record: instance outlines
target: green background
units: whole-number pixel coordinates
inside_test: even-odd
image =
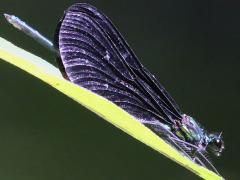
[[[85,1],[96,6],[109,16],[127,40],[141,61],[160,81],[172,95],[184,112],[193,116],[208,130],[212,132],[223,131],[226,149],[222,157],[218,158],[210,155],[215,165],[226,179],[239,179],[239,155],[240,141],[239,132],[240,120],[239,116],[240,88],[240,78],[239,74],[240,60],[239,44],[240,40],[240,14],[238,1],[211,0],[193,1],[165,0],[157,1],[99,0],[97,1]],[[190,172],[119,130],[59,92],[24,72],[4,62],[0,62],[0,180],[74,180],[78,179],[97,180],[128,180],[177,179],[181,180],[200,179]],[[0,14],[5,12],[19,16],[48,37],[52,37],[57,23],[66,8],[77,1],[65,0],[52,1],[48,0],[35,1],[31,0],[0,0]],[[0,17],[0,36],[5,38],[55,64],[53,55],[36,43],[7,24],[3,17]]]

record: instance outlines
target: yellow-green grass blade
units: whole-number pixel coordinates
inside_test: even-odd
[[[78,86],[64,79],[58,69],[49,63],[42,59],[12,44],[6,40],[0,37],[0,58],[22,69],[32,75],[40,79],[68,96],[100,116],[101,117],[115,126],[119,128],[133,137],[147,145],[176,162],[185,167],[196,174],[204,179],[215,180],[224,179],[213,172],[203,167],[198,165],[189,159],[182,155],[158,136],[138,121],[132,116],[122,109],[106,99],[84,88]],[[2,86],[4,83],[2,81]]]

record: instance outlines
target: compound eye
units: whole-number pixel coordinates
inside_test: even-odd
[[[224,144],[222,140],[218,138],[215,140],[215,145],[220,153],[221,151],[222,153],[222,151],[224,148]]]
[[[212,151],[215,155],[220,156],[222,152],[224,149],[224,142],[221,137],[221,135],[214,134],[210,134],[211,140],[209,143],[209,146]]]

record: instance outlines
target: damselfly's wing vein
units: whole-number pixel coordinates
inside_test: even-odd
[[[67,10],[57,32],[58,39],[56,41],[59,47],[63,68],[68,78],[73,82],[98,94],[106,98],[119,106],[140,120],[151,123],[158,122],[170,124],[176,119],[181,119],[181,113],[177,105],[168,93],[154,77],[151,73],[144,68],[122,37],[107,17],[90,5],[80,3],[72,6]]]

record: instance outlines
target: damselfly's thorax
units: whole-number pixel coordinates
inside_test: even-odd
[[[175,127],[174,127],[176,135],[181,139],[190,143],[194,144],[198,143],[204,139],[204,131],[196,121],[191,117],[185,114],[182,115],[182,120],[180,121],[176,121]]]
[[[192,144],[193,145],[197,147],[196,151],[205,151],[207,148],[217,156],[220,156],[224,148],[224,143],[222,139],[221,134],[210,134],[205,131],[192,117],[185,114],[182,115],[182,120],[180,121],[176,121],[176,123],[174,127],[175,134],[182,140]]]

